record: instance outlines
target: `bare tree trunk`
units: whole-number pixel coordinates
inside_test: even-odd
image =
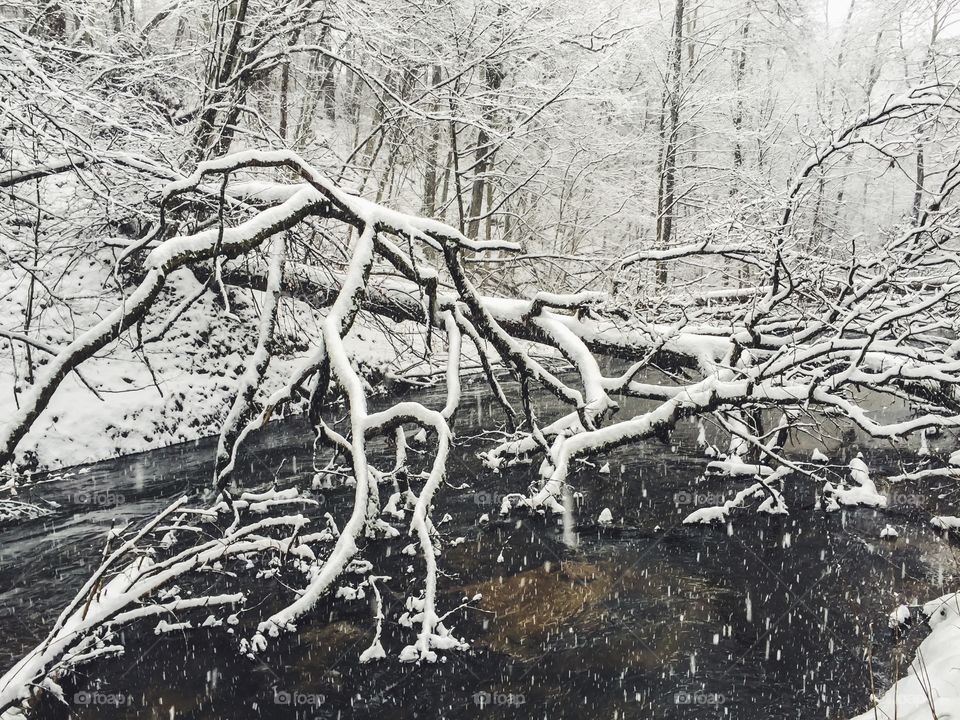
[[[441,194],[439,203],[441,207],[446,208],[449,196],[450,180],[453,164],[453,153],[452,149],[448,149],[446,156],[446,160],[444,168]]]
[[[194,152],[197,159],[207,158],[211,152],[222,152],[229,148],[233,132],[226,130],[226,136],[214,141],[218,125],[223,136],[225,129],[229,128],[238,115],[237,105],[246,94],[242,87],[227,88],[227,82],[238,68],[240,59],[240,42],[245,32],[249,0],[238,0],[234,10],[232,3],[214,19],[218,50],[211,59],[204,96],[204,104],[194,138]],[[223,122],[218,123],[219,108],[233,91],[234,96]],[[225,44],[222,39],[222,34],[229,34]],[[246,83],[242,79],[238,83]]]
[[[456,114],[456,106],[454,100],[449,98],[451,119],[449,123],[450,159],[450,166],[454,183],[453,191],[456,199],[458,216],[457,228],[462,234],[464,231],[464,223],[465,211],[463,203],[463,192],[459,162],[459,150],[458,131],[454,118]],[[445,177],[444,196],[445,202],[447,195],[447,180]],[[455,85],[454,92],[458,89]]]
[[[821,247],[823,241],[825,229],[827,224],[824,220],[824,206],[825,184],[824,174],[822,168],[818,171],[819,177],[817,188],[816,201],[813,214],[812,229],[809,247],[810,250],[815,250]]]
[[[832,211],[825,196],[826,190],[826,182],[822,167],[817,188],[817,199],[815,209],[811,242],[811,247],[829,243],[835,226],[838,224],[839,212],[839,203]],[[849,36],[850,25],[857,0],[850,0],[842,26],[839,48],[837,56],[836,65],[838,71],[844,66],[846,46]],[[829,91],[827,103],[827,116],[832,120],[834,113],[835,102],[837,91],[836,77],[829,83]],[[842,199],[844,178],[839,179],[840,187],[838,194],[838,199]],[[851,163],[852,157],[848,153],[846,163]]]
[[[694,37],[698,22],[698,16],[699,6],[694,5],[687,14],[686,23],[687,57],[687,66],[688,72],[692,71],[695,65],[696,59],[696,45],[694,41]],[[689,131],[690,139],[688,143],[689,155],[689,165],[695,165],[697,161],[697,135],[698,133],[696,123],[691,119],[689,126]]]
[[[744,23],[741,30],[741,48],[734,51],[735,103],[732,120],[734,132],[733,164],[736,173],[742,169],[744,159],[743,154],[742,138],[743,114],[744,108],[743,87],[746,73],[747,57],[746,45],[749,34],[749,17]],[[735,183],[730,189],[731,194],[736,194],[738,188]]]
[[[873,91],[880,74],[880,47],[883,31],[879,31],[876,37],[873,59],[868,74],[866,84],[864,90],[865,100],[868,105]],[[837,209],[840,210],[844,199],[845,187],[845,176],[842,175],[839,181],[839,187],[836,200]],[[852,155],[848,154],[846,160],[846,164],[848,168],[852,161]]]
[[[40,181],[38,179],[35,183],[37,204],[33,230],[33,268],[39,267],[40,253],[40,227],[42,219],[42,201]],[[29,335],[32,319],[34,305],[36,278],[35,271],[30,271],[29,276],[26,301],[24,311],[24,334]],[[31,344],[25,345],[27,367],[26,372],[26,379],[30,384],[34,384],[34,372],[32,350]]]
[[[284,141],[288,141],[289,107],[290,65],[291,60],[289,56],[285,60],[281,68],[279,108],[279,117],[278,134],[282,137]],[[290,47],[294,46],[298,41],[301,29],[297,28],[291,35],[288,45]]]
[[[486,219],[485,240],[490,241],[491,240],[494,221],[494,217],[491,211],[493,207],[494,197],[494,187],[493,183],[487,182],[486,203],[488,210],[488,215]]]
[[[299,147],[310,141],[312,124],[314,113],[319,100],[319,92],[317,76],[321,61],[320,53],[313,53],[310,57],[306,73],[306,88],[301,102],[295,135],[293,141],[295,146]],[[353,143],[356,144],[356,138]]]
[[[733,54],[735,86],[735,97],[732,121],[734,132],[733,163],[734,169],[734,181],[731,185],[729,192],[732,198],[739,194],[739,175],[743,168],[744,162],[744,154],[742,140],[742,135],[744,108],[744,83],[746,74],[747,58],[747,45],[750,22],[748,17],[744,21],[741,31],[741,45],[739,49],[735,49]],[[741,284],[748,282],[750,267],[745,264],[740,264],[738,273]]]
[[[321,57],[320,62],[324,69],[320,82],[320,94],[326,118],[332,121],[336,120],[336,62],[331,58]],[[319,42],[322,45],[331,45],[328,29],[325,25],[321,34]]]
[[[495,152],[490,143],[490,137],[482,126],[478,132],[475,154],[474,174],[469,211],[470,220],[467,231],[467,236],[474,239],[478,236],[485,192],[485,183],[489,182],[487,175],[492,171]],[[485,79],[487,88],[490,92],[495,94],[500,88],[505,75],[501,67],[497,65],[487,64],[485,70]],[[492,122],[493,118],[492,110],[488,104],[488,109],[484,114],[486,122]]]
[[[429,127],[427,146],[425,152],[426,165],[424,174],[423,195],[423,214],[428,217],[433,217],[436,213],[436,202],[438,175],[437,155],[439,147],[440,129],[439,124],[435,123]],[[435,86],[441,82],[441,65],[433,65],[430,72],[428,81],[430,85]],[[435,102],[433,109],[437,109]]]
[[[921,140],[917,145],[916,156],[915,185],[911,215],[912,223],[915,227],[918,223],[922,206],[922,200],[924,192],[925,169],[924,156],[924,145]]]
[[[937,44],[943,24],[949,15],[950,6],[943,0],[936,0],[933,4],[933,11],[931,29],[927,54],[921,69],[921,80],[925,79],[928,73],[932,71],[935,78],[937,74]],[[915,185],[911,210],[911,219],[914,226],[918,225],[921,210],[924,191],[925,171],[925,151],[924,142],[922,138],[917,141],[914,181]]]
[[[684,0],[676,0],[667,82],[664,92],[663,111],[661,117],[661,127],[662,147],[659,177],[657,212],[656,243],[658,247],[665,248],[670,245],[674,232],[677,139],[679,124],[684,18]],[[664,285],[667,281],[667,266],[662,262],[657,264],[657,284]]]

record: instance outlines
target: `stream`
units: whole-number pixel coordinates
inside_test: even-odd
[[[382,640],[388,659],[362,666],[357,660],[375,632],[370,599],[322,603],[296,632],[274,640],[264,654],[252,660],[237,653],[237,638],[219,627],[154,636],[150,622],[139,632],[125,631],[126,654],[87,665],[67,686],[69,707],[52,700],[42,706],[43,717],[116,718],[467,718],[841,718],[867,709],[871,686],[880,694],[903,670],[925,630],[919,624],[900,637],[887,627],[887,614],[900,603],[924,601],[958,588],[955,545],[928,524],[932,514],[955,514],[956,493],[944,479],[920,486],[883,481],[915,457],[844,431],[823,448],[839,473],[859,450],[891,505],[886,509],[853,508],[828,514],[816,507],[818,484],[804,478],[789,480],[785,492],[790,516],[759,515],[750,507],[734,511],[728,524],[685,526],[681,520],[697,507],[720,503],[750,479],[702,475],[707,461],[696,444],[697,424],[684,420],[665,443],[655,440],[625,447],[579,466],[571,482],[583,496],[577,496],[577,543],[565,543],[557,518],[497,515],[503,495],[525,490],[537,468],[523,465],[496,475],[483,467],[476,453],[496,440],[476,436],[501,420],[484,384],[467,385],[456,426],[458,442],[433,514],[436,521],[449,513],[444,536],[465,538],[440,556],[439,609],[448,611],[479,592],[483,600],[452,614],[447,624],[471,643],[470,651],[445,653],[435,665],[407,666],[395,659],[414,631],[396,624],[405,597],[423,584],[391,544],[373,545],[364,556],[392,580],[381,583],[387,617]],[[37,643],[96,566],[110,526],[151,516],[184,491],[195,491],[210,481],[215,438],[39,476],[21,497],[59,504],[51,516],[0,528],[0,661],[5,669]],[[239,460],[238,480],[251,489],[272,482],[309,488],[314,471],[311,431],[303,420],[293,418],[272,423],[253,438]],[[353,493],[345,487],[319,492],[324,510],[343,520]],[[806,460],[815,445],[796,432],[787,451]],[[439,388],[407,394],[436,408],[443,403]],[[952,437],[932,438],[931,452],[943,455],[955,449]],[[616,522],[600,527],[595,518],[608,507]],[[897,539],[879,539],[887,523],[898,531]],[[556,403],[543,400],[542,417],[558,411]]]

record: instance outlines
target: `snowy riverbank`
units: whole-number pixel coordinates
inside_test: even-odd
[[[929,635],[922,641],[905,675],[881,696],[876,705],[852,720],[922,720],[955,718],[960,717],[960,593],[951,593],[926,603],[921,610],[931,629]],[[908,619],[905,607],[894,612],[895,621]],[[918,614],[920,610],[911,611]]]
[[[50,469],[91,462],[193,440],[218,432],[235,390],[237,378],[256,339],[256,320],[261,294],[256,291],[231,291],[228,309],[211,287],[174,323],[164,336],[137,348],[132,332],[123,336],[65,380],[18,448],[18,464]],[[110,259],[84,257],[71,266],[61,290],[75,310],[70,324],[54,311],[41,315],[31,332],[51,349],[63,347],[119,304],[118,292],[103,293],[101,288],[115,285]],[[353,359],[375,374],[408,371],[417,365],[415,350],[423,347],[422,330],[392,326],[389,335],[372,322],[360,320],[345,341]],[[298,301],[295,313],[282,314],[277,342],[280,350],[271,363],[263,389],[271,393],[310,350],[298,336],[302,330],[307,337],[319,335],[320,314]],[[22,396],[28,389],[26,353],[21,345],[0,358],[0,426],[10,421]],[[0,274],[0,316],[2,327],[13,328],[22,323],[25,293],[10,272]],[[181,304],[203,288],[187,269],[172,274],[163,295],[163,314],[173,314]],[[39,377],[52,354],[37,346],[31,348],[34,373]],[[144,339],[149,338],[161,321],[144,330]]]

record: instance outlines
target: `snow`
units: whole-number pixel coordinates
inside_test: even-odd
[[[682,417],[712,414],[731,431],[729,454],[707,464],[707,472],[756,480],[721,505],[694,510],[683,523],[725,522],[732,535],[731,512],[754,500],[758,513],[787,514],[780,490],[791,465],[777,458],[774,441],[754,437],[740,407],[822,405],[880,437],[919,432],[919,456],[928,455],[927,424],[959,425],[960,420],[926,415],[882,425],[850,398],[846,384],[871,386],[890,378],[952,380],[950,362],[926,367],[913,347],[882,339],[870,348],[846,333],[791,348],[774,319],[775,334],[757,345],[753,320],[769,310],[776,288],[730,328],[668,323],[605,319],[595,311],[607,294],[538,292],[531,300],[480,296],[462,282],[454,295],[448,286],[425,309],[431,321],[443,320],[449,351],[445,359],[446,396],[440,412],[414,402],[398,402],[385,411],[369,412],[369,384],[358,370],[358,352],[376,353],[377,333],[365,335],[359,308],[376,255],[375,232],[387,230],[438,251],[447,240],[466,248],[518,249],[515,244],[470,239],[441,223],[390,210],[341,189],[289,153],[248,151],[211,161],[165,188],[164,199],[197,185],[206,173],[253,161],[298,169],[309,181],[287,186],[248,182],[231,190],[278,202],[226,231],[215,227],[150,245],[145,278],[123,300],[109,297],[80,307],[90,312],[76,326],[38,345],[98,355],[67,381],[44,411],[42,382],[3,399],[1,433],[12,434],[18,419],[40,414],[20,450],[37,450],[46,465],[92,459],[200,436],[223,423],[219,459],[232,461],[232,436],[265,421],[277,400],[290,398],[294,383],[325,361],[346,399],[349,432],[326,428],[327,437],[352,461],[353,508],[341,532],[329,514],[326,530],[299,536],[303,516],[270,517],[292,505],[318,503],[291,490],[244,493],[225,510],[268,516],[228,541],[208,540],[201,525],[186,524],[186,511],[168,524],[153,524],[163,549],[194,535],[201,544],[188,560],[218,572],[224,555],[273,549],[295,556],[308,581],[291,604],[269,616],[241,646],[249,655],[266,650],[270,638],[290,629],[330,591],[343,600],[375,599],[376,637],[359,656],[362,663],[388,657],[381,641],[383,605],[370,562],[357,558],[368,540],[401,534],[381,517],[409,522],[403,555],[421,558],[425,571],[418,597],[410,596],[400,624],[417,630],[413,642],[398,651],[401,662],[436,662],[440,651],[468,646],[445,626],[437,607],[438,558],[444,538],[431,516],[435,496],[445,483],[453,420],[461,401],[461,368],[463,315],[522,327],[574,366],[580,383],[568,383],[527,352],[527,346],[495,325],[496,350],[575,410],[541,427],[531,416],[528,436],[511,435],[483,457],[487,468],[497,472],[549,446],[529,495],[507,494],[501,505],[501,516],[521,506],[564,513],[565,532],[573,510],[568,476],[578,460],[618,445],[668,433]],[[156,634],[189,630],[194,621],[176,619],[179,611],[214,604],[237,604],[243,596],[180,598],[180,586],[154,592],[184,568],[179,559],[156,561],[146,556],[114,573],[99,569],[57,621],[47,641],[9,672],[0,692],[19,699],[41,671],[59,661],[72,638],[93,630],[96,622],[115,624],[164,614],[154,628]],[[363,227],[350,250],[349,265],[333,305],[323,314],[298,306],[297,318],[313,344],[286,357],[271,358],[275,317],[289,302],[277,297],[283,273],[284,230],[327,201]],[[208,258],[218,250],[237,258],[268,237],[273,237],[266,294],[220,298],[178,267],[184,258]],[[632,370],[614,378],[604,377],[588,342],[639,353],[666,351],[694,359],[705,377],[699,381],[652,384],[636,381]],[[399,482],[382,512],[379,503],[380,484],[391,475],[368,464],[367,442],[379,429],[397,428],[396,469],[405,466],[407,429],[416,428],[417,455],[430,466],[402,496]],[[861,455],[849,462],[850,483],[824,485],[825,506],[832,511],[844,505],[886,506]],[[150,312],[168,319],[197,298],[176,326],[149,339],[149,368],[126,338],[113,344],[115,335],[157,295],[160,299]],[[652,402],[632,417],[603,425],[599,422],[618,408],[611,395],[623,391]],[[104,259],[91,258],[91,279],[70,290],[95,297],[109,277]],[[821,357],[856,360],[838,374],[808,374]],[[0,318],[14,320],[22,310],[12,293],[0,294]],[[41,370],[52,382],[73,369],[62,354]],[[955,680],[956,657],[943,658],[936,692]],[[252,399],[262,387],[269,409],[247,423]],[[436,269],[415,267],[420,256],[410,249],[411,275],[438,280]],[[947,613],[939,606],[931,609],[932,638],[945,627]],[[699,419],[697,444],[711,457],[719,457]],[[293,538],[328,543],[323,559]],[[930,522],[943,529],[960,527],[959,519],[941,515]],[[279,527],[294,533],[284,542],[258,532]],[[611,508],[604,508],[596,520],[602,527],[614,524]],[[422,288],[397,280],[389,289],[401,293]],[[278,567],[258,570],[258,578],[278,577]],[[317,472],[315,486],[329,488],[329,475]],[[879,537],[896,539],[898,530],[886,524]],[[824,464],[830,459],[816,447],[811,461]],[[13,378],[13,368],[0,358],[0,371]],[[92,406],[90,413],[66,412],[77,405]],[[787,531],[779,544],[790,549],[793,535]],[[698,669],[694,653],[689,654],[691,675]],[[124,543],[124,553],[138,547],[134,539]],[[879,329],[881,320],[871,319],[866,330]],[[221,623],[209,614],[202,627]],[[745,461],[758,448],[760,461]],[[606,461],[597,474],[611,473]],[[386,237],[378,247],[394,247]]]
[[[728,458],[721,460],[711,461],[707,466],[706,473],[722,474],[732,476],[750,476],[759,475],[764,476],[771,475],[774,471],[768,466],[761,464],[743,462],[735,453]]]
[[[900,605],[888,615],[888,627],[892,629],[898,628],[908,622],[912,616],[910,608],[906,605]]]
[[[772,484],[789,474],[790,469],[785,467],[779,469],[772,475],[740,490],[730,499],[720,505],[701,508],[690,513],[683,519],[683,524],[710,524],[714,522],[723,522],[727,520],[732,510],[743,507],[750,498],[764,498],[757,506],[757,511],[775,515],[788,514],[788,509],[782,494],[775,489]]]
[[[575,397],[576,405],[584,408],[584,415],[591,424],[593,419],[602,416],[611,410],[615,410],[618,406],[606,393],[603,376],[596,357],[578,335],[562,321],[567,317],[544,311],[533,319],[533,323],[541,328],[568,360],[572,362],[579,373],[584,387],[585,398]]]
[[[44,678],[40,685],[45,691],[49,693],[62,702],[66,703],[64,692],[62,687],[51,678],[49,676]]]
[[[930,521],[931,525],[939,529],[946,530],[951,530],[960,528],[960,517],[952,516],[935,516]]]
[[[849,487],[828,482],[824,484],[823,492],[825,509],[829,512],[836,511],[842,506],[887,507],[887,498],[878,492],[876,486],[870,477],[869,470],[860,453],[849,462],[850,477],[856,485]]]
[[[67,377],[20,444],[18,454],[36,453],[42,467],[55,468],[86,463],[198,439],[218,432],[232,402],[236,378],[243,374],[247,355],[253,349],[255,304],[235,294],[232,308],[237,317],[224,317],[217,305],[216,292],[209,288],[162,339],[144,346],[151,365],[149,369],[127,343],[117,343],[83,364],[83,377],[102,397],[98,400],[75,374]],[[97,297],[100,288],[111,281],[112,263],[86,257],[78,262],[83,277],[63,290],[77,295],[76,304],[83,309],[88,296],[90,312],[76,316],[79,328],[97,319],[96,313],[110,308],[111,297]],[[381,326],[362,318],[344,341],[351,357],[362,357],[372,367],[392,367],[398,370],[410,365],[395,356]],[[159,301],[161,308],[174,308],[201,289],[200,283],[188,272],[180,269],[170,275]],[[313,351],[309,349],[274,358],[264,378],[264,395],[271,395]],[[0,354],[0,430],[13,419],[15,382],[9,354]],[[0,293],[0,317],[6,325],[15,325],[23,306],[16,292]],[[304,326],[319,324],[320,313],[299,301],[294,308]],[[422,345],[422,332],[413,325],[391,327],[415,347]],[[65,328],[50,326],[42,329],[53,342],[63,344],[71,339]],[[280,324],[281,345],[298,348],[298,342],[290,342],[292,329]],[[13,288],[13,277],[0,269],[0,289]],[[291,299],[284,299],[280,313],[294,311]],[[263,293],[251,292],[254,299],[263,298]]]
[[[154,628],[154,633],[157,635],[176,632],[181,632],[193,628],[191,621],[186,621],[174,623],[169,623],[162,619]]]
[[[853,479],[857,484],[862,485],[870,482],[869,475],[869,469],[863,460],[862,453],[858,453],[858,455],[849,462],[849,466],[850,473]]]
[[[387,654],[378,638],[360,654],[359,659],[360,663],[367,663],[386,658]]]
[[[698,429],[698,433],[696,442],[698,447],[702,449],[707,449],[709,444],[707,440],[705,426],[702,419],[698,419],[697,424]]]
[[[842,506],[886,507],[887,502],[886,497],[878,493],[874,487],[866,487],[862,486],[847,488],[827,482],[824,487],[824,495],[826,502],[826,510],[831,511],[836,511]]]
[[[441,414],[447,421],[453,417],[460,405],[461,395],[460,365],[462,350],[462,336],[452,312],[445,312],[444,317],[445,327],[447,334],[448,344],[446,376],[447,392],[447,399]]]
[[[699,509],[687,515],[682,522],[685,524],[710,524],[714,522],[721,522],[726,519],[729,512],[728,508],[724,506],[713,506]]]
[[[881,696],[876,705],[852,720],[874,720],[878,717],[902,720],[928,720],[932,717],[945,718],[960,717],[960,595],[951,593],[926,603],[922,609],[931,631],[919,646],[905,675]],[[909,618],[909,609],[902,606],[891,614],[891,622],[901,623]]]

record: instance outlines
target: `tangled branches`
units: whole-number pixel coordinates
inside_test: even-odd
[[[159,223],[152,235],[123,253],[122,262],[142,266],[141,279],[121,305],[55,355],[0,436],[0,462],[6,462],[65,377],[123,332],[173,325],[184,308],[153,318],[160,293],[172,271],[211,262],[210,278],[224,282],[226,263],[266,250],[266,263],[252,262],[245,281],[264,292],[256,343],[241,374],[219,439],[213,482],[217,495],[213,508],[187,510],[181,501],[120,542],[55,625],[47,640],[0,680],[0,711],[26,699],[28,688],[110,650],[111,627],[168,612],[244,603],[239,594],[156,600],[170,581],[228,558],[277,554],[299,561],[306,580],[289,603],[271,613],[241,645],[246,653],[262,652],[271,638],[294,628],[352,567],[364,566],[372,590],[381,579],[362,558],[362,543],[401,534],[391,521],[402,518],[425,567],[422,593],[408,602],[418,630],[399,656],[405,662],[436,661],[438,651],[465,646],[444,624],[437,602],[439,536],[430,513],[445,478],[460,398],[461,362],[468,338],[509,424],[509,437],[483,455],[490,469],[540,459],[540,478],[528,492],[511,495],[504,508],[563,513],[574,459],[667,433],[683,417],[713,419],[732,440],[717,468],[757,478],[719,513],[693,514],[691,522],[722,517],[757,493],[765,497],[759,510],[787,512],[780,490],[790,473],[812,473],[782,452],[784,436],[804,413],[841,419],[875,437],[898,438],[930,429],[960,427],[960,333],[954,309],[960,286],[960,255],[950,199],[960,179],[960,160],[945,168],[928,207],[908,228],[866,249],[854,247],[843,262],[817,253],[802,230],[804,179],[854,145],[879,146],[874,133],[931,113],[960,115],[953,89],[937,86],[894,99],[837,135],[801,170],[782,211],[766,231],[735,243],[711,241],[629,256],[619,266],[621,277],[575,293],[536,292],[530,299],[487,297],[474,284],[464,262],[464,254],[519,251],[515,243],[472,239],[440,222],[396,212],[345,191],[290,151],[248,151],[201,163],[193,174],[169,184],[161,194]],[[257,495],[236,487],[234,468],[242,441],[283,407],[304,399],[319,442],[348,458],[354,491],[351,511],[343,527],[303,534],[307,522],[301,515],[248,516],[306,500],[294,490]],[[441,409],[403,400],[371,412],[367,385],[343,344],[362,312],[417,322],[428,328],[427,346],[444,341],[446,394]],[[611,291],[638,264],[707,256],[749,264],[758,279],[729,294],[705,292],[702,305],[663,310],[655,321],[636,300]],[[279,300],[292,292],[325,310],[319,336],[310,338],[311,352],[276,390],[257,401],[275,346]],[[342,270],[320,272],[302,261],[296,227],[349,227],[350,246]],[[176,235],[167,217],[187,195],[219,198],[218,218],[193,234]],[[396,476],[408,467],[405,450],[408,429],[431,438],[428,466],[401,489]],[[890,422],[874,417],[865,398],[883,396],[912,410],[908,418]],[[161,559],[153,559],[148,536],[163,529],[171,545],[185,536],[199,541]],[[376,467],[369,446],[378,437],[394,442],[397,460],[392,471]],[[534,409],[537,390],[554,395],[569,411],[543,422]],[[543,347],[573,367],[572,376],[553,371],[530,350]],[[618,397],[642,398],[646,409],[630,418],[617,419]],[[508,370],[519,386],[520,409],[514,408],[495,370]],[[339,427],[324,414],[335,396],[344,400],[348,420]],[[246,215],[231,227],[223,219],[227,201]],[[602,355],[625,361],[613,376],[602,371]],[[213,534],[189,520],[228,521]],[[246,180],[252,172],[273,172],[280,180]],[[364,659],[383,656],[378,637]],[[394,490],[383,504],[380,489],[392,481]]]

